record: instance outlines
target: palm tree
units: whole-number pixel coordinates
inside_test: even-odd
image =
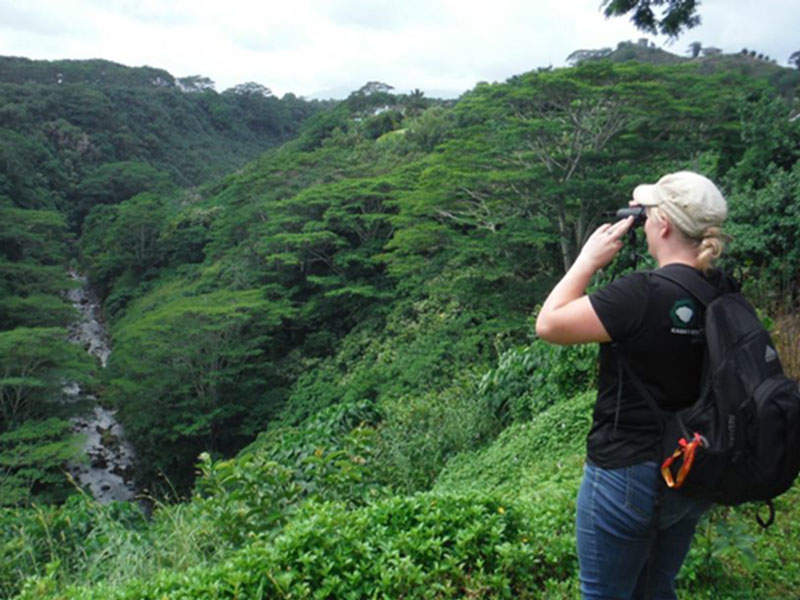
[[[417,114],[426,108],[428,104],[428,100],[424,96],[424,92],[417,88],[416,88],[408,95],[407,106],[410,114],[414,115]]]

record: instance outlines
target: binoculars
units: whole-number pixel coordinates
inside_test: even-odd
[[[612,214],[618,220],[624,219],[630,216],[634,216],[634,219],[632,227],[642,226],[647,218],[644,206],[636,206],[634,207],[628,207],[617,210],[616,213],[609,213],[609,218]]]

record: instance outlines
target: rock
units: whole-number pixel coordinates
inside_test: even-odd
[[[99,454],[95,454],[91,456],[91,464],[92,468],[99,469],[103,469],[107,468],[108,464],[107,460],[104,455]]]

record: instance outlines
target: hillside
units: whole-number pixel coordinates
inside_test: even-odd
[[[105,403],[115,406],[140,459],[137,474],[154,511],[148,520],[133,503],[100,506],[76,492],[63,502],[6,502],[0,540],[0,591],[17,598],[195,598],[290,597],[571,598],[575,596],[574,503],[593,398],[596,347],[551,347],[533,338],[530,318],[604,214],[626,204],[633,186],[682,167],[703,171],[722,184],[730,204],[732,237],[726,267],[737,267],[750,298],[770,319],[789,373],[800,377],[800,357],[795,354],[800,263],[800,122],[788,120],[792,108],[770,74],[724,68],[708,73],[699,61],[659,66],[635,61],[586,61],[573,68],[525,72],[499,84],[479,84],[450,107],[415,94],[394,95],[376,81],[304,122],[296,138],[261,154],[236,171],[190,189],[150,189],[114,203],[97,203],[88,210],[77,244],[78,262],[101,294],[114,345],[107,370],[86,375]],[[798,551],[797,487],[779,501],[779,524],[765,532],[756,531],[751,507],[712,512],[680,578],[681,590],[698,598],[736,598],[742,589],[761,598],[783,598],[800,584],[792,558]],[[17,269],[34,259],[56,269],[62,257],[41,240],[67,231],[54,212],[6,207],[7,214],[30,223],[28,237],[7,227],[5,264]],[[24,428],[16,421],[5,421],[0,456],[20,429],[44,447],[45,433]],[[52,405],[36,388],[27,420],[39,426]],[[627,251],[593,285],[631,268]],[[31,335],[35,324],[17,315],[13,335]],[[47,480],[42,476],[31,489],[42,494]],[[5,295],[28,299],[27,288]]]
[[[800,71],[780,66],[772,59],[754,50],[743,49],[735,53],[725,53],[714,47],[703,47],[699,41],[691,44],[685,54],[676,54],[655,46],[645,37],[636,42],[628,41],[620,42],[616,48],[586,49],[574,51],[567,59],[569,63],[576,64],[586,61],[609,60],[616,63],[632,61],[656,65],[693,64],[698,72],[706,74],[735,73],[753,78],[766,79],[784,97],[791,101],[800,82]],[[692,57],[692,47],[696,44],[697,55]]]
[[[181,189],[196,186],[239,167],[262,152],[296,135],[303,121],[328,105],[292,97],[275,98],[263,87],[248,83],[218,95],[202,77],[176,81],[164,71],[147,67],[134,69],[104,61],[33,61],[22,58],[0,57],[0,348],[5,373],[0,380],[0,457],[6,486],[0,485],[0,504],[20,501],[59,501],[73,489],[63,477],[61,463],[76,452],[65,417],[70,409],[58,402],[65,379],[89,384],[95,366],[72,344],[67,344],[67,326],[76,317],[64,293],[75,283],[67,274],[77,257],[76,240],[91,210],[112,210],[141,193],[178,197]],[[134,259],[145,251],[146,238],[117,236]],[[142,221],[156,226],[157,214],[141,214]]]
[[[323,108],[323,103],[307,101],[288,95],[281,99],[272,96],[266,88],[254,84],[242,85],[219,94],[210,87],[181,85],[166,71],[147,67],[129,68],[106,61],[32,61],[24,58],[0,57],[0,122],[3,126],[0,150],[0,193],[18,207],[60,210],[76,228],[94,203],[118,203],[144,190],[161,190],[169,186],[187,187],[227,173],[266,150],[296,135],[303,120]]]

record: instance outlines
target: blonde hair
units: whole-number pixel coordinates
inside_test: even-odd
[[[720,227],[712,226],[704,229],[702,239],[696,241],[698,248],[698,268],[705,272],[709,271],[712,267],[715,260],[721,256],[724,250],[726,244],[729,240],[729,236],[724,233]]]
[[[697,250],[697,257],[698,269],[704,272],[708,272],[713,266],[714,261],[719,258],[722,254],[726,245],[730,238],[719,226],[710,226],[705,228],[699,238],[690,236],[679,227],[675,225],[675,228],[686,242],[694,246]],[[659,221],[666,219],[674,225],[658,206],[651,206],[647,207],[647,218],[653,217]]]

